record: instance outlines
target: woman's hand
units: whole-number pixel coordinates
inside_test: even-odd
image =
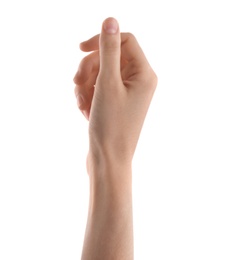
[[[117,21],[111,17],[104,21],[101,35],[97,35],[80,45],[82,51],[92,52],[82,60],[74,80],[76,85],[75,90],[78,106],[89,121],[89,138],[90,144],[87,162],[87,168],[90,178],[90,195],[89,210],[82,255],[82,260],[97,259],[133,259],[133,233],[132,210],[132,179],[131,162],[145,117],[157,84],[157,78],[144,55],[134,36],[128,33],[120,33]]]
[[[145,117],[154,92],[157,84],[157,77],[148,62],[143,52],[134,36],[129,33],[120,33],[118,23],[114,18],[109,18],[104,21],[101,34],[97,35],[86,41],[80,44],[80,50],[87,52],[92,52],[81,61],[77,74],[74,78],[75,85],[75,94],[77,98],[78,107],[89,121],[89,133],[90,147],[89,154],[105,156],[119,162],[131,162]]]

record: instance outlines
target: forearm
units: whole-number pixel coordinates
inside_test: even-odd
[[[90,178],[90,197],[89,210],[87,224],[82,256],[82,260],[112,259],[113,260],[129,260],[133,259],[133,232],[132,209],[132,191],[131,164],[127,163],[121,164],[102,158],[100,161],[92,160],[90,166],[90,160],[89,163],[88,171]]]

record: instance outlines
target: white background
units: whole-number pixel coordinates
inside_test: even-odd
[[[135,155],[133,167],[134,226],[135,236],[135,259],[174,260],[225,259],[225,126],[224,122],[225,102],[225,15],[224,1],[214,0],[208,1],[192,0],[114,1],[69,0],[59,1],[11,1],[1,0],[0,5],[0,260],[29,259],[80,259],[88,205],[88,179],[85,162],[88,149],[88,124],[76,107],[72,80],[80,60],[84,55],[78,50],[79,43],[100,32],[102,21],[109,16],[116,17],[120,24],[121,31],[129,31],[135,34],[159,79],[159,83],[147,116]]]

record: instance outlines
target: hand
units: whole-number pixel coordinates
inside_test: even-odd
[[[111,17],[104,21],[101,34],[97,35],[80,45],[82,51],[92,52],[82,60],[77,73],[74,78],[78,106],[89,121],[89,138],[90,144],[87,164],[87,168],[90,178],[90,197],[89,210],[82,255],[82,260],[95,259],[133,259],[133,235],[132,212],[132,191],[131,162],[146,114],[157,84],[157,78],[145,57],[134,36],[128,33],[120,33],[117,21]]]
[[[143,124],[148,109],[157,84],[157,77],[147,60],[135,37],[129,33],[120,33],[118,23],[114,18],[109,18],[104,21],[101,34],[97,35],[86,41],[80,44],[80,50],[91,53],[82,60],[77,73],[74,78],[75,86],[75,94],[77,98],[78,107],[89,121],[89,138],[90,142],[89,155],[97,155],[109,158],[118,162],[131,162]]]

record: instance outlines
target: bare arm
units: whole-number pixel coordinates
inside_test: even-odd
[[[76,85],[75,92],[79,108],[89,121],[89,151],[87,159],[87,169],[90,180],[90,197],[89,210],[82,256],[82,260],[111,260],[129,260],[133,259],[133,232],[132,209],[132,160],[146,114],[157,84],[157,77],[145,57],[134,36],[128,33],[120,33],[117,21],[111,17],[104,21],[101,34],[97,35],[80,45],[81,50],[91,52],[81,62],[77,73],[74,79]]]
[[[94,161],[93,169],[89,171],[90,179],[90,201],[87,226],[83,249],[82,259],[133,259],[133,240],[132,217],[131,167],[124,165],[119,165],[113,161],[105,163],[108,160],[104,158],[98,158],[103,161],[98,166]],[[126,177],[119,176],[122,172]]]

